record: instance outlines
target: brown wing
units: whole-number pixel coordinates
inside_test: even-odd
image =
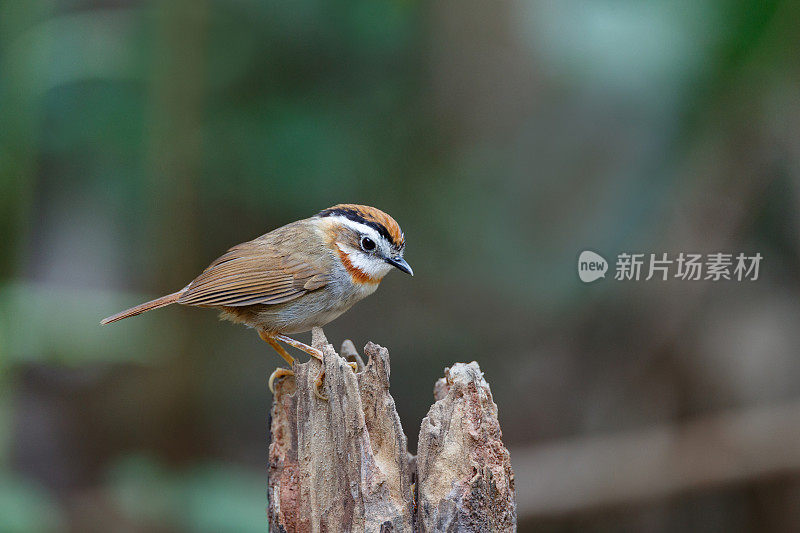
[[[200,306],[243,306],[257,304],[276,304],[286,302],[324,286],[328,283],[328,268],[318,260],[310,263],[307,258],[327,258],[328,254],[319,250],[315,239],[303,228],[290,225],[254,240],[235,246],[215,261],[182,292],[177,303]]]

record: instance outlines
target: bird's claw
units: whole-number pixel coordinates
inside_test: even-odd
[[[315,396],[321,400],[325,401],[329,401],[328,396],[323,394],[320,392],[323,388],[324,384],[325,371],[326,370],[322,369],[319,374],[315,382],[314,391]]]
[[[294,371],[284,368],[280,367],[275,369],[271,374],[269,378],[268,383],[269,389],[272,394],[275,394],[274,383],[276,379],[282,378],[286,376],[294,376]]]
[[[315,382],[314,392],[315,396],[321,400],[325,401],[329,401],[329,397],[321,392],[324,387],[325,370],[323,368],[319,374]],[[357,363],[353,362],[346,363],[351,367],[354,373],[358,372],[358,367]]]

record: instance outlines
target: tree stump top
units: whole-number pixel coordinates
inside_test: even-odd
[[[312,344],[324,353],[323,363],[315,359],[294,365],[294,376],[278,382],[271,412],[271,441],[269,449],[269,515],[271,531],[511,531],[515,529],[514,481],[507,449],[502,444],[496,406],[477,363],[452,365],[434,387],[436,401],[421,426],[417,463],[407,452],[407,440],[389,390],[389,350],[370,342],[365,346],[366,366],[348,340],[343,344],[342,353],[359,365],[355,374],[345,359],[335,352],[318,327],[314,329]],[[324,389],[330,400],[322,401],[314,394],[317,378],[324,368]],[[416,496],[412,488],[412,475],[417,474]]]

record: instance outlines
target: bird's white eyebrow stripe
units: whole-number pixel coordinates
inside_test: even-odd
[[[395,248],[402,249],[404,246],[404,240],[402,232],[392,218],[376,209],[364,206],[350,205],[346,205],[342,204],[322,211],[315,216],[326,218],[324,217],[338,216],[344,217],[352,221],[366,224],[374,229],[391,245]],[[374,220],[374,216],[368,217],[361,211],[361,207],[382,213],[384,217],[389,219],[393,228],[396,228],[398,235],[393,235],[387,228],[386,223],[378,220]],[[399,236],[399,241],[395,239]],[[372,220],[367,219],[372,218]]]
[[[386,240],[372,227],[356,221],[351,220],[343,216],[336,215],[329,218],[348,227],[361,234],[365,234],[377,242]]]

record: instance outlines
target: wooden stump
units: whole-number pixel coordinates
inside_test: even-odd
[[[455,531],[483,532],[490,531],[514,531],[516,527],[516,513],[514,479],[509,453],[502,443],[502,435],[497,416],[497,408],[492,399],[490,388],[476,362],[467,364],[457,363],[444,371],[446,376],[438,380],[434,388],[435,402],[422,422],[416,459],[417,471],[417,527],[420,532]]]
[[[324,364],[314,359],[294,366],[295,377],[278,381],[271,413],[271,441],[269,449],[269,531],[303,532],[310,531],[515,531],[514,483],[508,452],[502,445],[496,405],[476,363],[454,365],[436,385],[436,403],[423,421],[417,462],[408,454],[406,437],[389,390],[389,355],[386,349],[369,342],[363,351],[368,358],[366,366],[347,340],[341,352],[360,366],[357,375],[327,341],[320,328],[314,330],[312,344],[324,352]],[[314,395],[315,382],[324,365],[324,390],[330,401],[322,401]],[[418,475],[416,500],[412,490],[412,476]]]

